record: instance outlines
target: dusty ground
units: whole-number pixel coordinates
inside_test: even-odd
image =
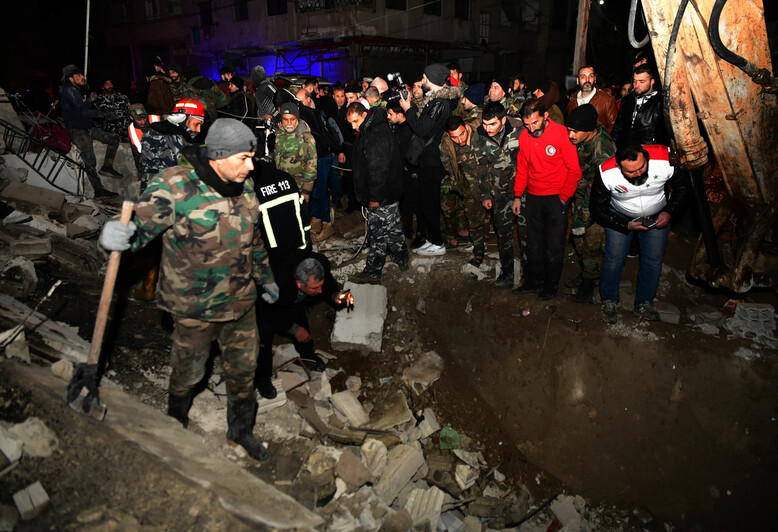
[[[460,271],[468,255],[454,251],[438,261],[429,273],[412,270],[404,275],[391,263],[385,276],[390,308],[382,354],[339,353],[334,366],[362,377],[365,399],[375,403],[401,386],[402,369],[423,351],[434,350],[446,360],[442,379],[421,396],[411,394],[413,410],[432,405],[442,424],[450,423],[517,485],[525,484],[538,503],[562,491],[582,495],[605,516],[653,515],[646,528],[659,531],[668,522],[680,529],[740,530],[768,523],[776,516],[776,410],[778,406],[776,354],[744,340],[707,335],[691,327],[687,309],[702,306],[721,308],[730,295],[710,293],[687,282],[683,275],[694,239],[684,232],[673,235],[658,300],[679,306],[682,316],[680,325],[640,323],[625,309],[617,326],[603,325],[597,307],[572,303],[562,295],[547,304],[491,287],[488,279],[478,282]],[[10,505],[10,494],[38,479],[51,488],[54,509],[18,530],[87,529],[85,511],[107,505],[125,530],[136,521],[148,529],[243,529],[247,526],[222,509],[213,496],[147,459],[140,451],[72,414],[63,404],[51,404],[0,371],[1,419],[16,421],[27,415],[38,415],[57,432],[63,446],[55,457],[24,463],[0,481],[0,502]],[[149,305],[128,300],[116,306],[106,346],[109,376],[143,401],[163,410],[169,327],[166,317]],[[82,338],[90,338],[100,283],[71,280],[40,310],[56,319],[80,326]],[[281,444],[268,437],[275,461],[251,470],[311,507],[315,496],[304,486],[294,491],[283,481],[295,476],[309,443]],[[315,311],[312,324],[318,346],[327,350],[330,324]],[[645,525],[635,517],[627,521],[601,521],[601,529],[641,529]],[[58,273],[41,265],[38,297]],[[357,231],[360,220],[354,214],[338,226],[340,232]],[[749,294],[748,300],[778,304],[774,293]],[[634,279],[637,262],[629,262],[625,278]],[[349,253],[342,251],[332,255],[335,264]],[[381,385],[378,378],[393,376],[391,383]],[[565,277],[575,272],[570,258]]]

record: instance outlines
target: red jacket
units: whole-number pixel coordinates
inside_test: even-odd
[[[538,138],[532,137],[526,129],[521,132],[519,139],[519,150],[514,190],[514,197],[521,197],[526,189],[530,194],[539,196],[558,195],[562,201],[567,201],[575,192],[582,176],[576,148],[569,140],[566,128],[549,120],[542,135]]]

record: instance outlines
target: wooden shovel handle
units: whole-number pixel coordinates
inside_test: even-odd
[[[120,251],[112,251],[110,255],[109,261],[106,272],[94,328],[87,364],[93,365],[98,363],[109,311],[122,252]],[[130,201],[124,201],[122,207],[120,220],[123,224],[128,225],[131,219],[134,207],[134,203]]]

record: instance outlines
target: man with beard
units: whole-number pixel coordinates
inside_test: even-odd
[[[183,69],[179,63],[171,63],[168,67],[168,72],[171,82],[170,87],[173,97],[176,102],[180,101],[183,97],[185,81],[182,76]]]
[[[102,129],[119,137],[121,142],[128,142],[127,126],[129,125],[129,108],[130,102],[127,96],[115,90],[114,86],[111,79],[107,79],[103,85],[102,92],[95,101],[95,107],[103,113],[104,117],[102,124]]]
[[[446,249],[440,229],[441,197],[441,185],[445,172],[441,162],[439,146],[444,132],[444,125],[461,96],[460,88],[444,86],[450,72],[444,64],[436,63],[426,67],[422,76],[423,87],[428,91],[419,106],[412,104],[409,98],[401,98],[400,103],[406,114],[406,119],[413,133],[424,142],[419,161],[420,191],[420,207],[427,231],[427,243],[414,251],[420,255],[437,256],[446,254]]]
[[[249,459],[260,463],[269,459],[269,451],[253,436],[256,408],[254,381],[259,344],[256,316],[257,286],[264,288],[263,299],[271,303],[278,299],[279,294],[258,227],[259,205],[249,174],[257,143],[255,136],[247,126],[233,119],[220,119],[213,124],[206,137],[204,147],[186,146],[179,164],[156,177],[138,200],[131,224],[125,225],[115,219],[106,223],[99,240],[102,247],[109,250],[137,250],[156,240],[163,240],[162,267],[159,305],[172,315],[174,324],[170,361],[171,371],[168,389],[168,414],[186,427],[195,387],[204,377],[214,340],[218,340],[227,393],[227,444],[243,449]]]
[[[255,121],[253,119],[256,113],[254,106],[255,102],[253,96],[246,91],[243,79],[236,75],[229,79],[228,86],[230,94],[230,100],[228,105],[221,109],[228,117],[238,119],[252,127]]]
[[[119,137],[93,126],[93,119],[103,118],[103,114],[83,98],[82,91],[86,86],[86,79],[82,71],[74,65],[69,65],[63,68],[62,84],[60,88],[60,95],[62,110],[62,114],[66,129],[73,143],[79,150],[83,164],[86,168],[86,173],[95,193],[95,198],[100,199],[114,198],[118,196],[104,188],[97,174],[96,167],[96,158],[93,147],[93,139],[106,144],[106,153],[100,173],[112,178],[119,178],[123,176],[113,168],[113,160],[118,149]]]
[[[601,124],[609,134],[613,128],[618,112],[618,107],[613,96],[604,91],[599,90],[595,87],[596,79],[596,74],[594,68],[590,66],[583,66],[578,71],[578,79],[580,90],[575,97],[571,98],[567,106],[567,111],[568,115],[577,107],[588,103],[594,106],[597,111],[599,124]]]
[[[615,157],[610,158],[601,165],[592,187],[590,209],[593,219],[605,228],[606,244],[600,274],[600,293],[602,301],[602,318],[607,323],[614,324],[618,321],[619,289],[623,268],[633,235],[639,240],[641,250],[634,310],[636,315],[648,321],[658,321],[660,317],[653,304],[661,273],[663,258],[670,230],[670,223],[681,213],[690,189],[689,174],[672,167],[669,158],[669,147],[631,143],[619,147]],[[667,187],[673,190],[668,197]]]
[[[485,87],[483,83],[477,83],[464,90],[461,102],[461,109],[460,113],[465,123],[474,128],[478,128],[481,124],[481,116],[483,111],[484,91]]]
[[[553,299],[556,295],[561,274],[567,231],[568,202],[575,192],[582,175],[575,147],[569,141],[566,128],[550,120],[545,108],[538,98],[526,101],[520,112],[525,129],[520,135],[512,210],[518,217],[521,213],[521,198],[526,189],[527,257],[527,271],[521,286],[514,289],[516,294],[539,293],[538,300],[545,301]]]
[[[574,279],[572,285],[580,281],[577,292],[572,296],[573,300],[580,303],[592,303],[595,283],[599,277],[605,238],[604,229],[592,219],[590,211],[590,199],[592,183],[599,170],[599,165],[615,154],[615,146],[610,136],[598,119],[598,113],[592,104],[583,104],[570,111],[567,121],[567,128],[570,141],[577,149],[582,176],[573,200],[572,242],[581,268],[580,276]]]
[[[655,78],[652,68],[645,64],[641,64],[634,69],[633,76],[633,91],[622,98],[618,114],[611,134],[617,147],[628,143],[669,145],[669,138],[665,126],[663,115],[663,96],[654,88]]]
[[[304,207],[308,209],[317,174],[317,155],[315,141],[307,124],[300,119],[300,113],[297,103],[288,102],[281,105],[279,113],[281,119],[277,127],[274,157],[276,168],[290,174],[294,179],[305,201]]]

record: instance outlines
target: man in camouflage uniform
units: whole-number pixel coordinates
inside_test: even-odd
[[[317,155],[315,141],[307,124],[300,119],[300,113],[297,104],[290,102],[282,104],[279,112],[281,120],[276,129],[276,137],[274,153],[274,160],[277,168],[288,173],[293,176],[305,200],[305,205],[309,204],[317,174]]]
[[[204,377],[213,341],[217,340],[222,350],[221,359],[228,396],[227,418],[228,422],[227,441],[234,446],[241,446],[253,461],[266,461],[270,454],[253,436],[256,401],[253,383],[259,346],[256,318],[257,285],[261,285],[265,292],[262,297],[269,302],[275,301],[279,294],[258,227],[259,205],[249,173],[253,168],[252,160],[256,147],[256,138],[246,125],[231,119],[219,119],[209,129],[205,147],[187,146],[183,151],[180,165],[167,170],[152,181],[137,203],[131,225],[127,226],[116,220],[106,223],[100,238],[101,245],[108,250],[140,249],[160,236],[164,247],[158,304],[175,319],[172,339],[168,413],[186,427],[194,388]]]
[[[592,104],[588,103],[577,107],[569,113],[566,125],[571,143],[576,146],[582,174],[573,201],[572,241],[581,267],[581,283],[577,291],[572,297],[574,301],[584,303],[593,303],[594,286],[600,275],[600,267],[605,246],[605,230],[590,217],[589,204],[592,184],[601,164],[615,154],[615,144],[605,128],[598,121],[598,111]]]
[[[206,118],[209,122],[216,120],[218,117],[217,109],[225,106],[229,104],[229,100],[225,94],[213,80],[201,76],[197,67],[186,67],[191,70],[191,77],[187,76],[187,80],[182,92],[185,98],[195,98],[202,102],[205,108]]]
[[[129,142],[127,127],[130,123],[129,112],[130,101],[126,95],[115,91],[112,80],[107,79],[102,88],[102,94],[98,96],[95,102],[95,107],[103,113],[104,117],[102,122],[101,129],[118,136],[121,142]]]
[[[461,102],[461,115],[465,123],[473,128],[478,128],[481,124],[481,117],[483,110],[484,90],[485,88],[483,83],[478,83],[468,87],[464,92]]]
[[[514,283],[514,252],[513,245],[514,233],[513,229],[514,215],[511,209],[513,198],[520,130],[513,127],[507,119],[505,107],[497,101],[485,104],[482,119],[482,124],[477,130],[480,142],[477,144],[478,170],[482,205],[486,210],[493,209],[493,221],[498,238],[501,272],[493,285],[499,288],[511,288]],[[520,245],[524,249],[524,243],[521,239],[521,227],[526,225],[523,219],[519,219]]]
[[[497,102],[507,109],[510,107],[513,102],[513,97],[509,95],[510,85],[508,78],[494,78],[490,84],[488,93],[484,101],[484,105],[490,102]]]
[[[171,63],[168,67],[168,73],[171,81],[170,88],[173,95],[174,101],[179,102],[184,96],[184,91],[185,81],[182,76],[183,70],[180,64],[176,63]]]
[[[469,263],[477,267],[483,263],[485,252],[485,239],[488,229],[485,218],[485,211],[481,203],[480,190],[478,179],[478,165],[476,145],[481,143],[476,128],[466,123],[458,116],[451,116],[444,125],[446,133],[442,138],[440,146],[441,160],[449,178],[443,181],[449,182],[451,188],[461,199],[466,217],[465,225],[469,230],[469,237],[473,245],[473,257]]]

